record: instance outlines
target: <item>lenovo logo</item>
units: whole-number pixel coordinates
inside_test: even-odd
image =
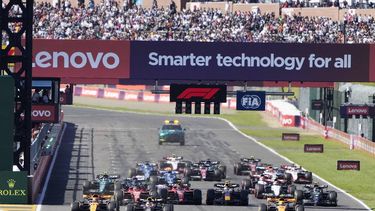
[[[347,114],[350,115],[368,115],[369,113],[369,107],[347,107]]]
[[[355,170],[360,171],[360,161],[346,160],[338,160],[337,163],[337,170]]]
[[[33,122],[48,122],[53,123],[58,122],[58,116],[60,116],[56,113],[58,112],[57,105],[46,105],[40,104],[42,105],[37,104],[33,104],[35,105],[32,105],[31,117]]]
[[[182,100],[188,100],[194,97],[195,98],[201,98],[205,100],[209,100],[213,98],[215,95],[220,89],[218,88],[186,88],[181,94],[177,96],[177,99]]]
[[[322,144],[305,144],[304,147],[304,152],[313,153],[323,153],[324,151],[324,145]]]
[[[96,53],[86,52],[75,52],[70,54],[66,52],[62,51],[55,51],[51,52],[45,51],[41,51],[35,54],[35,62],[33,63],[33,67],[44,68],[73,68],[80,69],[85,68],[98,69],[101,65],[110,70],[114,69],[118,67],[120,63],[120,59],[118,55],[113,52],[106,52],[108,53],[100,52]]]
[[[33,110],[32,113],[32,117],[51,117],[52,114],[51,111],[47,110]]]

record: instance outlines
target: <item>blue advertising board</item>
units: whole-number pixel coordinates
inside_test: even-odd
[[[237,91],[237,100],[236,109],[239,110],[245,110],[260,111],[264,111],[265,109],[265,104],[266,102],[265,97],[266,93],[263,91]]]

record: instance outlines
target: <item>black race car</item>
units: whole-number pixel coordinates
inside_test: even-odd
[[[233,184],[229,182],[224,182],[226,183],[217,183],[214,185],[215,189],[208,189],[207,191],[206,204],[209,205],[231,205],[244,206],[248,206],[249,202],[248,203],[249,199],[248,194],[250,193],[246,190],[241,190],[239,184]]]
[[[316,184],[312,185],[306,185],[304,186],[303,195],[303,202],[305,205],[322,206],[337,206],[337,192],[333,191],[327,191],[328,186],[324,185],[320,186]]]
[[[163,200],[150,197],[149,198],[140,200],[136,203],[132,204],[128,204],[125,208],[125,211],[174,211],[174,209],[173,204],[163,204]]]
[[[92,194],[94,195],[88,195],[81,201],[76,201],[71,204],[71,211],[119,211],[119,206],[112,196],[104,195]]]
[[[251,158],[241,158],[239,163],[234,164],[234,174],[237,175],[249,175],[251,171],[252,172],[255,172],[256,170],[256,168],[261,161],[261,159],[256,159],[253,157],[249,157]]]
[[[192,180],[197,180],[216,181],[221,181],[221,180],[226,178],[226,166],[221,164],[220,161],[202,160],[202,161],[192,164],[191,168],[186,170],[184,173],[186,177],[187,176]]]

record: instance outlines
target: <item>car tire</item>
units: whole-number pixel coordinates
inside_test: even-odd
[[[116,181],[114,184],[114,190],[117,191],[122,189],[122,185],[120,181]]]
[[[168,194],[168,190],[166,188],[162,188],[158,190],[158,194],[161,199],[165,202],[167,200]]]
[[[114,197],[117,203],[120,204],[121,204],[121,201],[122,203],[124,196],[123,198],[123,194],[122,190],[116,190],[114,194]]]
[[[304,210],[304,205],[300,204],[302,205],[296,205],[296,206],[295,210],[298,211],[304,211],[305,209]]]
[[[190,177],[192,171],[190,167],[186,167],[184,170],[184,176],[189,177]]]
[[[248,190],[253,187],[251,187],[252,185],[252,183],[250,179],[243,179],[241,183],[241,188],[244,190]]]
[[[193,194],[193,200],[195,205],[201,205],[202,203],[202,191],[199,189],[194,189]]]
[[[241,190],[240,195],[240,200],[241,206],[248,206],[249,204],[249,192],[246,190]]]
[[[165,204],[163,208],[163,211],[173,211],[174,209],[173,204]]]
[[[267,211],[267,205],[265,204],[260,204],[258,208],[258,211]]]
[[[132,177],[136,176],[136,172],[137,172],[135,168],[132,168],[128,170],[128,178],[134,178]]]
[[[301,203],[303,201],[304,195],[302,191],[303,190],[296,190],[294,194],[294,198],[296,199],[297,203]]]
[[[215,196],[215,190],[213,189],[208,189],[207,192],[206,201],[206,205],[212,205],[214,204]]]
[[[108,205],[107,206],[107,210],[110,211],[116,211],[116,208],[117,206],[115,201],[110,201]]]
[[[292,184],[293,180],[293,178],[292,174],[288,173],[285,173],[284,177],[286,181],[287,179],[287,184]]]
[[[134,209],[133,210],[133,205],[132,204],[128,204],[125,208],[125,211],[133,211]]]
[[[307,180],[310,182],[308,183],[312,183],[313,179],[313,177],[312,172],[306,172],[305,175],[306,180]]]
[[[159,145],[162,145],[164,143],[161,141],[159,141]]]
[[[214,172],[214,180],[219,181],[221,181],[222,177],[221,172],[219,169],[215,169]]]
[[[239,175],[239,165],[238,164],[234,164],[234,173],[235,175]]]
[[[80,207],[79,204],[80,206],[79,202],[73,202],[71,205],[71,211],[80,211]]]
[[[259,199],[263,199],[263,194],[265,190],[265,188],[263,184],[256,184],[255,187],[255,197]]]
[[[180,146],[184,146],[185,144],[185,140],[181,140],[183,141],[180,141]]]
[[[157,183],[158,185],[159,180],[157,176],[150,176],[149,181],[150,179],[150,185],[155,186]]]
[[[183,177],[181,181],[182,184],[187,184],[188,186],[189,182],[189,178],[187,177]]]
[[[294,185],[289,185],[288,188],[287,192],[288,190],[288,194],[295,194],[296,188],[296,186]]]
[[[83,186],[83,191],[89,190],[91,185],[90,181],[84,181],[83,185],[82,188]]]
[[[330,191],[328,197],[331,203],[333,203],[337,201],[337,192],[333,191]]]
[[[219,170],[220,170],[222,176],[221,179],[225,179],[226,177],[226,171],[227,169],[225,165],[221,165],[223,166],[219,166]]]

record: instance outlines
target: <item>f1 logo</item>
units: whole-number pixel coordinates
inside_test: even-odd
[[[219,103],[226,102],[227,96],[226,85],[222,85],[190,84],[170,84],[170,102],[210,102]]]
[[[194,97],[194,98],[196,97],[201,98],[205,100],[209,100],[213,98],[213,97],[219,90],[219,88],[186,88],[181,94],[177,96],[177,99],[182,100],[188,100]]]

